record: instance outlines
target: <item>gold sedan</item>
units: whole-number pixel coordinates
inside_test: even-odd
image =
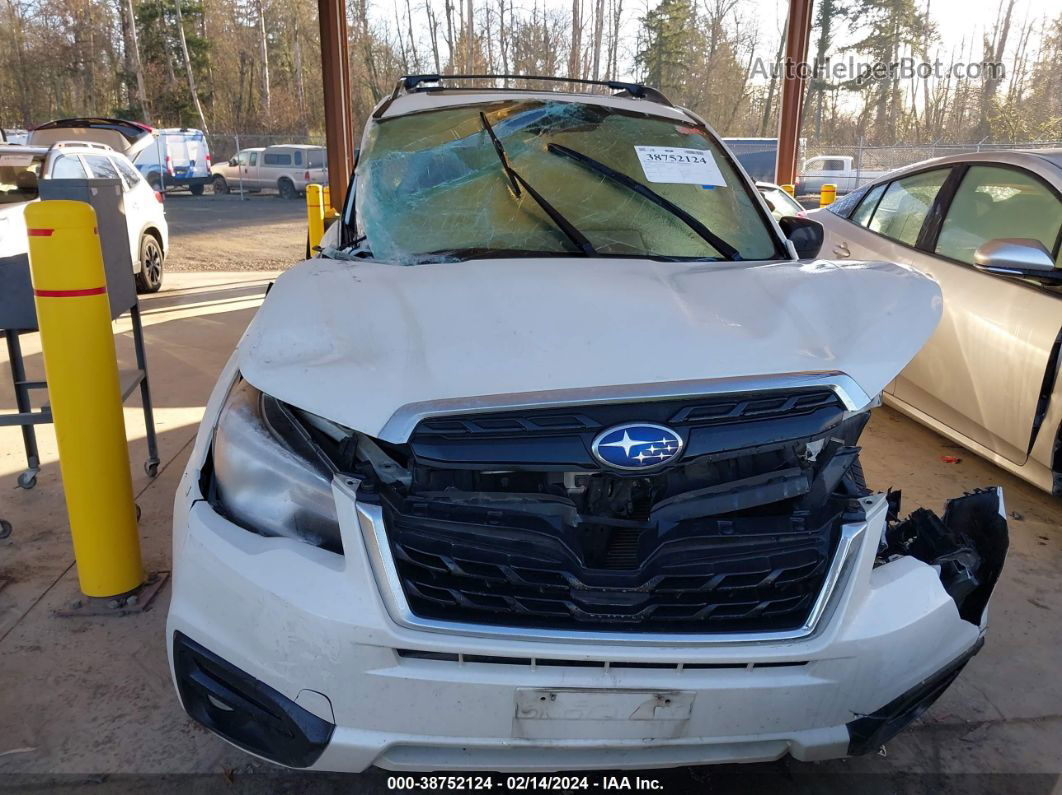
[[[942,320],[931,340],[883,394],[886,402],[958,443],[1045,490],[1062,497],[1062,380],[1060,374],[1062,323],[1062,148],[956,155],[920,163],[889,174],[821,210],[808,213],[826,228],[822,256],[830,259],[883,260],[907,264],[936,278],[942,289],[944,301]]]

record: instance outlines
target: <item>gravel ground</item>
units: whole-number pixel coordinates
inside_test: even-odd
[[[249,195],[243,200],[238,195],[216,196],[208,193],[198,198],[185,193],[170,193],[166,199],[166,214],[169,225],[170,245],[166,265],[168,271],[223,271],[287,269],[303,259],[305,250],[306,212],[304,199],[285,200],[273,195]]]

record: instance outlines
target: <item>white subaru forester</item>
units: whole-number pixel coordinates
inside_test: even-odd
[[[942,299],[935,282],[893,263],[818,261],[821,227],[802,217],[775,222],[748,178],[703,120],[642,85],[611,83],[578,94],[531,88],[470,88],[456,78],[412,77],[377,107],[366,128],[345,211],[315,258],[280,276],[219,379],[175,501],[173,595],[166,636],[182,706],[194,719],[244,750],[286,766],[338,771],[367,769],[540,771],[651,767],[778,758],[821,759],[875,750],[939,696],[983,642],[986,606],[1007,552],[1007,530],[999,488],[981,490],[950,502],[942,517],[921,509],[901,521],[897,497],[866,487],[857,441],[880,392],[924,344],[939,320]]]

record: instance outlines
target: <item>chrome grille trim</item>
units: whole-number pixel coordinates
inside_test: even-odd
[[[851,377],[841,371],[808,371],[767,376],[702,379],[541,391],[443,399],[411,403],[398,408],[376,436],[388,442],[399,444],[407,442],[418,424],[423,420],[432,417],[489,412],[528,410],[591,404],[648,401],[726,394],[784,390],[800,387],[827,386],[835,392],[850,412],[862,410],[871,404],[872,399]]]

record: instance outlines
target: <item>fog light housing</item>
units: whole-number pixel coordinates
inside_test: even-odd
[[[282,765],[297,768],[309,767],[318,759],[330,741],[335,725],[300,707],[292,700],[209,651],[179,632],[174,632],[173,655],[175,678],[183,706],[190,716],[208,729],[243,749]]]

